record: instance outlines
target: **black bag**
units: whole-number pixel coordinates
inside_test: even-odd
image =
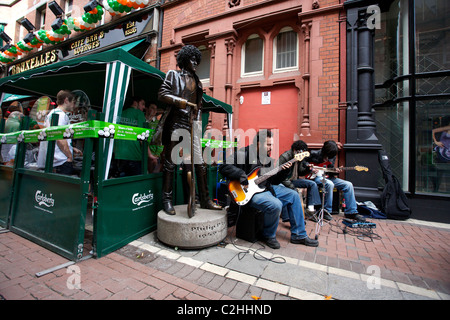
[[[381,209],[386,215],[388,219],[402,220],[406,220],[411,216],[412,212],[409,206],[408,200],[406,196],[401,187],[399,180],[393,175],[389,162],[389,158],[387,154],[384,150],[379,150],[379,162],[383,173],[383,177],[386,183],[383,191],[381,197]]]

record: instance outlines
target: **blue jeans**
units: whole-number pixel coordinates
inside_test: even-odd
[[[299,194],[295,191],[282,185],[274,185],[273,187],[276,197],[269,191],[262,192],[254,195],[248,205],[260,211],[264,214],[264,225],[263,236],[266,238],[275,238],[277,228],[279,222],[279,218],[283,208],[286,208],[290,223],[291,228],[291,239],[302,239],[307,237],[304,221],[303,211]]]
[[[293,180],[292,182],[296,188],[307,188],[307,205],[321,205],[321,200],[317,184],[313,181],[308,179],[296,179],[298,180]]]
[[[343,194],[346,206],[344,213],[350,214],[354,213],[358,213],[357,208],[356,200],[355,198],[353,184],[350,182],[339,178],[333,177],[325,179],[325,192],[326,190],[324,209],[331,213],[332,211],[333,193],[333,189],[335,188],[343,192]],[[322,186],[322,177],[317,177],[313,180],[318,184],[316,185]]]

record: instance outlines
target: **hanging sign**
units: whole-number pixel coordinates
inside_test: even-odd
[[[12,66],[9,71],[11,76],[25,71],[32,70],[36,68],[51,64],[58,61],[58,57],[57,50],[53,50],[46,52]]]
[[[112,47],[117,43],[127,42],[134,38],[153,30],[153,11],[135,15],[119,24],[109,24],[105,27],[95,29],[91,26],[93,23],[92,16],[83,24],[75,18],[71,18],[64,20],[68,25],[64,24],[59,33],[51,31],[51,32],[41,29],[35,33],[36,46],[46,43],[55,45],[52,49],[29,58],[22,58],[20,61],[10,65],[8,72],[9,75],[13,75],[47,65],[77,57],[82,54],[91,53],[103,48]],[[0,53],[4,55],[4,59],[9,59],[5,63],[12,62],[18,55],[28,52],[25,43],[20,42],[19,46],[11,48],[15,52],[11,52]],[[67,28],[85,32],[83,35],[68,39],[62,42],[67,36]],[[76,29],[77,24],[81,29]],[[34,48],[30,46],[30,51]]]

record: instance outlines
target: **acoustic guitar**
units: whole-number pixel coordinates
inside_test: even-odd
[[[231,196],[234,201],[237,205],[242,206],[248,203],[255,194],[266,191],[266,189],[259,186],[263,182],[280,171],[282,166],[279,166],[260,176],[259,176],[261,167],[255,168],[248,176],[248,185],[243,185],[237,180],[233,180],[228,183],[228,189]],[[292,159],[285,163],[293,163],[296,161],[301,161],[310,155],[308,151],[296,154],[293,159]]]

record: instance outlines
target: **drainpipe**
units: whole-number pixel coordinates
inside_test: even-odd
[[[165,0],[161,0],[160,4],[159,21],[158,31],[157,50],[156,67],[159,71],[160,69],[160,65],[161,55],[159,51],[159,48],[161,48],[162,38],[162,31],[163,25],[164,11],[161,7],[165,2]]]

